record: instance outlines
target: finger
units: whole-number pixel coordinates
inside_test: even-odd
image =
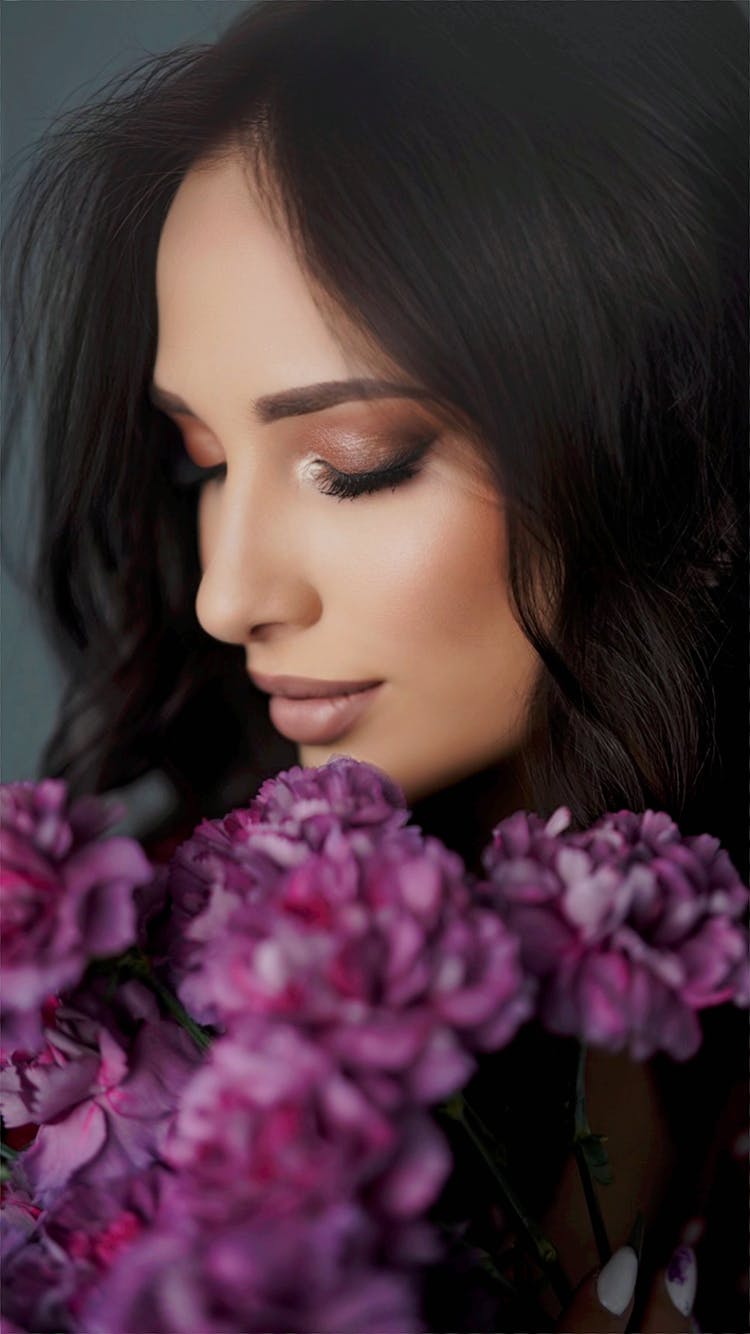
[[[688,1334],[696,1328],[691,1316],[695,1297],[697,1278],[696,1254],[690,1246],[681,1245],[674,1253],[667,1267],[658,1272],[645,1307],[641,1327],[644,1334]]]
[[[606,1265],[589,1273],[578,1286],[569,1305],[561,1315],[556,1326],[558,1334],[618,1334],[625,1329],[633,1307],[633,1300],[638,1267],[638,1257],[632,1246],[626,1244],[614,1252]]]

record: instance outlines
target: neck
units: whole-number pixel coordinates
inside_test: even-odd
[[[410,823],[420,826],[424,833],[438,838],[448,847],[461,855],[469,871],[482,877],[480,854],[489,841],[492,830],[497,823],[518,809],[529,809],[516,765],[510,759],[494,763],[410,804]]]

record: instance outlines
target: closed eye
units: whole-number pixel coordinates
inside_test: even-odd
[[[317,475],[325,484],[320,487],[321,493],[341,499],[353,499],[385,489],[395,489],[418,474],[419,464],[436,437],[432,435],[411,448],[408,453],[387,468],[353,474],[340,471],[321,460],[317,460]],[[225,479],[227,465],[223,463],[206,467],[196,464],[187,452],[178,433],[173,439],[168,452],[166,472],[171,485],[179,490],[190,490],[214,480]]]
[[[432,436],[411,449],[406,457],[402,458],[387,468],[363,473],[353,474],[344,473],[325,465],[323,472],[328,484],[322,488],[323,494],[334,496],[340,499],[352,499],[386,489],[395,489],[419,473],[419,463],[436,437]]]

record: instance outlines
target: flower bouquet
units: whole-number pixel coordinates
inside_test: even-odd
[[[689,1061],[702,1042],[698,1011],[727,1002],[750,1005],[746,888],[715,837],[684,837],[666,813],[620,811],[577,833],[564,806],[546,820],[521,810],[497,825],[482,858],[484,878],[468,873],[459,855],[411,824],[403,792],[375,766],[338,756],[316,769],[292,768],[265,782],[247,806],[199,824],[164,867],[152,864],[137,841],[108,832],[124,811],[92,796],[72,800],[60,779],[0,787],[3,941],[0,1102],[3,1125],[3,1334],[21,1331],[212,1334],[297,1331],[321,1334],[400,1334],[425,1330],[425,1279],[460,1241],[461,1228],[439,1223],[435,1207],[454,1168],[453,1141],[462,1135],[491,1180],[499,1211],[514,1223],[561,1306],[571,1291],[552,1242],[543,1237],[508,1177],[501,1143],[463,1094],[484,1054],[499,1052],[530,1022],[581,1044],[571,1138],[602,1257],[610,1252],[591,1179],[607,1180],[606,1151],[587,1123],[582,1079],[587,1045]],[[489,1254],[472,1252],[502,1307],[509,1285]]]

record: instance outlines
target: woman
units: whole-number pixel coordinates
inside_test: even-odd
[[[747,837],[739,778],[747,761],[737,710],[746,662],[743,609],[747,331],[746,14],[732,3],[390,3],[271,0],[248,7],[215,43],[154,58],[49,137],[19,199],[10,301],[13,422],[31,384],[40,407],[40,545],[32,583],[71,684],[40,768],[81,791],[109,791],[158,768],[175,784],[175,808],[168,824],[143,835],[162,856],[203,815],[221,815],[278,770],[344,753],[379,765],[403,786],[415,822],[461,852],[473,870],[494,823],[521,806],[546,814],[566,803],[581,826],[619,807],[667,809],[685,832],[714,832],[746,878]],[[606,1132],[616,1179],[602,1203],[613,1245],[625,1243],[637,1209],[647,1221],[637,1309],[630,1277],[611,1295],[592,1275],[598,1261],[574,1175],[551,1131],[539,1154],[538,1210],[579,1290],[557,1329],[681,1331],[693,1326],[666,1296],[662,1271],[694,1208],[711,1158],[710,1128],[739,1074],[740,1034],[722,1014],[688,1071],[600,1056],[587,1071],[592,1124]],[[511,1130],[533,1142],[532,1117],[564,1096],[566,1078],[539,1037],[528,1037],[485,1073],[485,1096],[515,1069]],[[717,1263],[706,1232],[696,1311],[709,1329],[743,1328],[731,1257]],[[435,1287],[434,1328],[472,1328],[461,1300]],[[334,703],[295,705],[283,696],[334,690]]]

